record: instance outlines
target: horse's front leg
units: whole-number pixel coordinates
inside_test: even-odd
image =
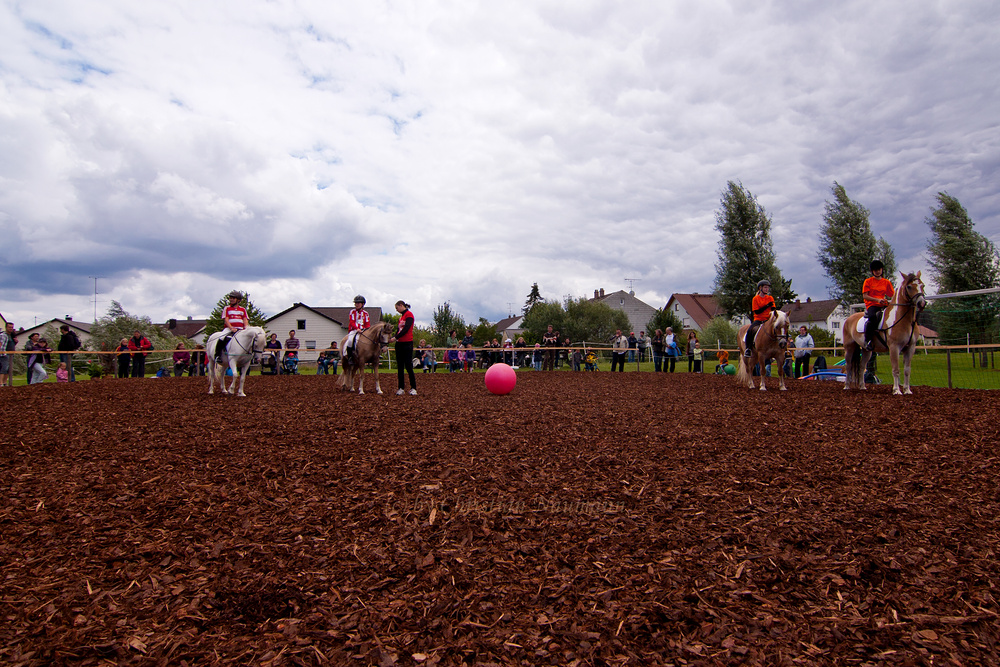
[[[779,381],[779,388],[782,392],[787,390],[785,383],[785,371],[784,373],[785,365],[785,360],[783,357],[778,367]]]
[[[757,368],[759,368],[760,391],[766,391],[766,382],[764,368],[766,361],[763,355],[755,353],[752,360]],[[751,366],[751,386],[753,386],[752,378],[753,368]]]
[[[237,396],[241,397],[245,397],[244,389],[244,385],[247,372],[249,368],[249,364],[242,369],[239,375],[239,390]],[[234,379],[234,386],[235,384],[235,377]]]
[[[210,385],[209,394],[214,394],[214,386],[216,370],[216,366],[214,361],[208,364],[208,373],[207,373]]]
[[[358,376],[358,395],[364,395],[363,383],[364,385],[364,367],[362,366],[357,374]],[[352,385],[353,388],[353,382]]]
[[[384,394],[380,388],[379,381],[379,372],[378,365],[375,365],[373,371],[375,380],[376,394],[380,395]]]
[[[907,395],[913,395],[910,386],[910,381],[911,363],[913,355],[915,351],[911,345],[904,358],[904,374],[903,393]]]
[[[893,383],[893,395],[902,395],[902,392],[900,388],[899,354],[899,350],[894,345],[889,348],[889,351],[892,369]]]

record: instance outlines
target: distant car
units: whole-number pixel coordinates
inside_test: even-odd
[[[825,370],[812,373],[801,378],[807,380],[814,380],[833,381],[846,382],[846,375],[842,372],[834,370]]]

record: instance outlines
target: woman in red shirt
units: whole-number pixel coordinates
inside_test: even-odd
[[[744,356],[748,358],[752,356],[754,339],[757,332],[762,323],[770,317],[772,311],[776,309],[775,299],[769,294],[771,284],[768,279],[763,279],[757,283],[757,293],[752,300],[752,309],[753,321],[747,332],[745,340],[745,349]]]
[[[863,285],[862,296],[866,307],[865,346],[870,352],[873,348],[873,339],[880,326],[882,313],[889,304],[889,298],[893,297],[895,293],[891,281],[883,277],[884,266],[882,262],[876,259],[871,262],[870,267],[873,276],[867,278]]]
[[[395,305],[396,310],[401,315],[395,337],[395,345],[398,379],[398,385],[397,396],[405,393],[404,371],[408,373],[410,386],[410,395],[416,395],[415,380],[415,374],[413,368],[413,335],[414,317],[409,310],[409,305],[400,299]]]

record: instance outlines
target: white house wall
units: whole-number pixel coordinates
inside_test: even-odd
[[[299,357],[300,361],[317,361],[319,351],[329,348],[331,342],[335,342],[340,346],[341,339],[346,335],[347,330],[333,321],[305,308],[296,308],[267,322],[266,328],[268,332],[277,334],[278,339],[283,345],[288,336],[288,331],[295,330],[295,335],[300,341],[300,350]],[[298,329],[298,320],[305,320],[305,329]],[[307,341],[315,343],[315,349],[307,349]]]

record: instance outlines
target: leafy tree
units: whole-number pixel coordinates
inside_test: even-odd
[[[222,316],[223,309],[229,305],[229,301],[228,296],[224,295],[217,303],[206,322],[205,333],[206,338],[216,332],[221,331],[224,327]],[[243,298],[238,305],[242,305],[247,310],[250,326],[259,326],[266,329],[266,317],[264,313],[251,302],[249,294],[244,294]]]
[[[714,349],[719,344],[724,349],[732,349],[737,347],[737,338],[738,332],[737,328],[729,318],[722,316],[717,316],[708,322],[699,335],[699,339],[705,349]]]
[[[832,282],[828,289],[831,296],[845,306],[862,302],[862,287],[865,279],[871,275],[869,266],[872,260],[880,259],[885,266],[883,275],[892,281],[897,267],[891,246],[881,237],[876,239],[871,229],[868,209],[849,198],[844,187],[835,182],[832,189],[834,202],[826,201],[820,236],[818,259],[827,276]]]
[[[568,338],[575,343],[582,341],[604,343],[612,338],[617,328],[627,332],[630,326],[629,318],[624,311],[614,309],[605,303],[584,297],[579,299],[568,299],[565,306],[566,316],[561,328],[557,327],[563,338]]]
[[[975,231],[973,222],[967,212],[954,197],[942,192],[937,195],[939,205],[926,220],[932,234],[927,247],[933,278],[941,294],[1000,287],[1000,260],[995,245],[986,237]],[[996,293],[936,301],[933,312],[941,343],[945,345],[965,343],[967,333],[973,342],[980,343],[996,342],[997,336],[997,322],[1000,315],[1000,299]]]
[[[536,281],[532,286],[521,314],[527,315],[536,304],[544,301],[540,293],[539,287]]]
[[[672,311],[665,308],[657,309],[646,325],[646,332],[651,335],[658,329],[665,332],[668,327],[673,329],[673,332],[677,335],[681,334],[683,330],[683,324],[679,317]]]
[[[812,325],[807,328],[807,333],[811,335],[816,347],[826,348],[830,348],[834,347],[836,342],[834,333],[823,328],[817,325]],[[796,337],[798,334],[798,329],[793,333]],[[815,352],[812,356],[816,356]]]
[[[714,295],[719,305],[733,318],[751,313],[751,303],[759,280],[767,278],[772,282],[771,293],[779,308],[785,303],[794,299],[796,295],[791,289],[791,280],[785,280],[777,266],[770,233],[771,227],[770,217],[754,196],[740,183],[729,181],[720,201],[721,207],[716,214],[716,228],[721,234],[714,287]]]
[[[107,313],[98,319],[90,329],[91,338],[87,345],[89,349],[108,352],[114,350],[122,339],[131,338],[136,329],[149,339],[155,350],[170,350],[175,348],[179,339],[153,324],[149,316],[138,316],[129,314],[118,301],[112,301]],[[100,361],[106,371],[113,366],[113,355],[103,354]]]
[[[467,327],[463,317],[452,310],[450,303],[446,302],[437,307],[434,312],[432,319],[433,345],[436,347],[442,347],[449,332],[453,329],[459,333],[460,339]]]
[[[473,338],[477,345],[479,345],[492,340],[492,339],[497,337],[496,327],[487,320],[486,318],[480,317],[477,325],[473,330]]]
[[[562,332],[564,328],[563,324],[566,314],[561,304],[539,301],[533,305],[531,309],[524,317],[522,324],[526,343],[541,342],[543,333],[547,330],[547,326],[551,324],[556,331]]]

